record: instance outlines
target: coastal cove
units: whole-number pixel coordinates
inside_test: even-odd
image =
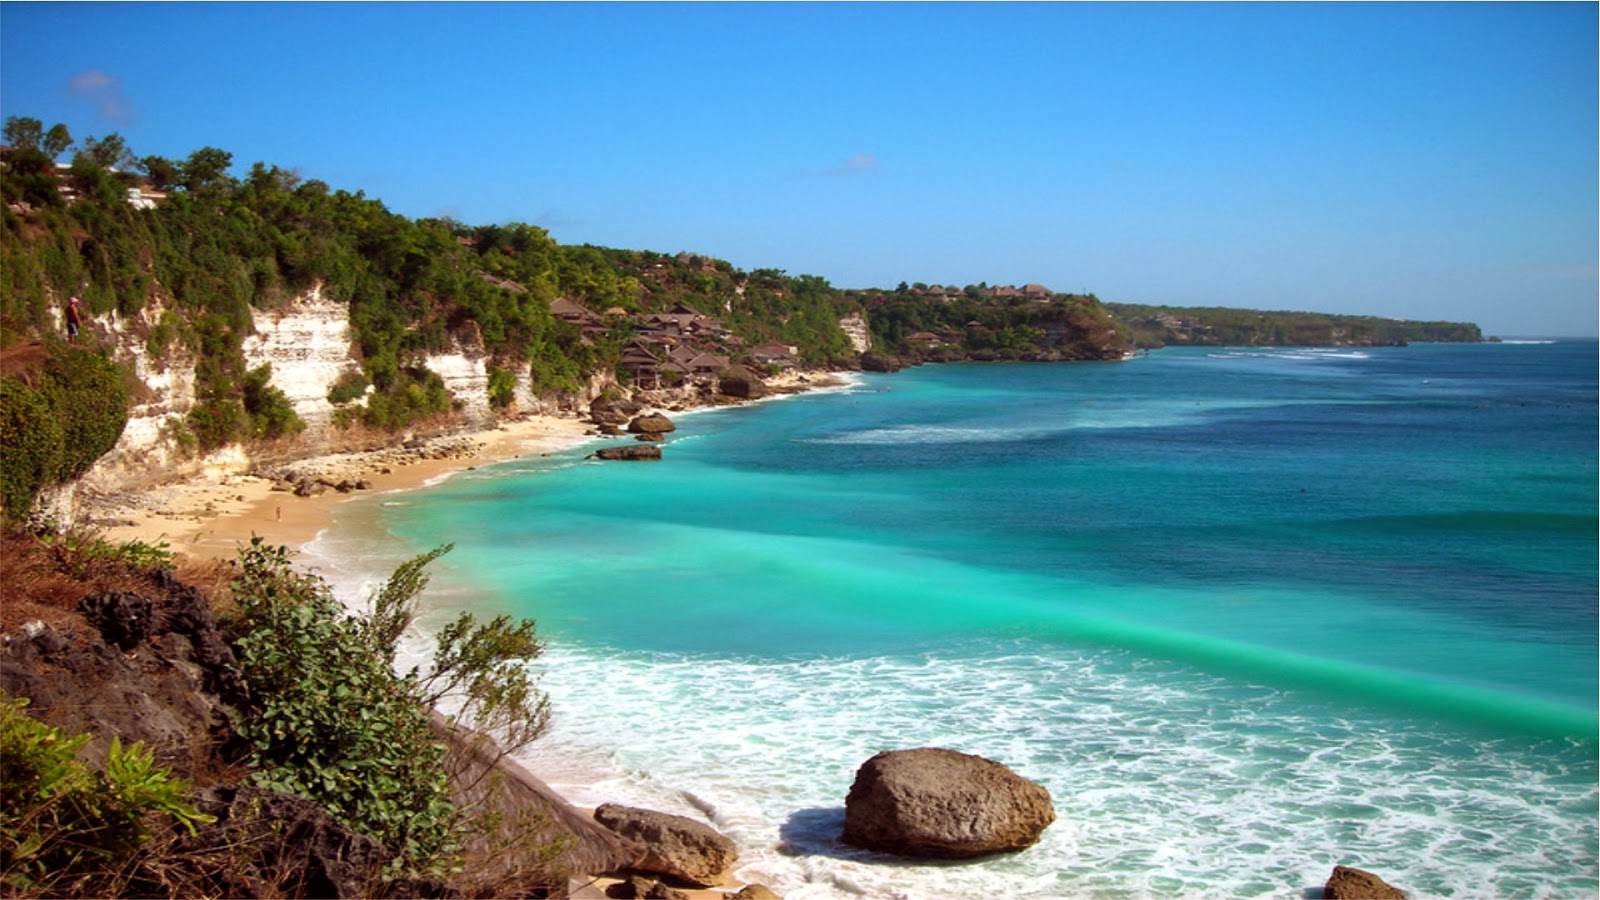
[[[1583,896],[1596,890],[1595,345],[1589,342],[1347,349],[1171,348],[1121,363],[942,365],[862,378],[846,390],[682,416],[659,464],[585,463],[586,446],[462,471],[429,490],[362,497],[332,509],[333,525],[304,551],[351,601],[397,561],[448,540],[458,549],[439,563],[423,632],[460,608],[536,617],[549,641],[543,684],[556,701],[555,728],[526,762],[576,804],[624,801],[704,818],[741,845],[738,879],[769,884],[785,896],[1136,896],[1157,893],[1296,896],[1339,862],[1374,870],[1408,891]],[[903,866],[835,844],[853,767],[879,749],[942,745],[1000,760],[1052,790],[1059,817],[1038,846],[1016,856],[966,866]]]

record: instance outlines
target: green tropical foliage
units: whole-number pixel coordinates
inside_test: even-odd
[[[920,295],[916,287],[903,285],[894,291],[862,295],[877,352],[924,359],[991,359],[1084,360],[1121,358],[1131,347],[1117,323],[1093,295],[1053,295],[1045,299],[986,297],[976,286],[950,299],[933,299]]]
[[[254,707],[236,720],[236,731],[251,745],[252,780],[262,787],[296,794],[314,800],[347,825],[378,840],[404,866],[422,866],[453,849],[456,821],[442,764],[443,749],[430,732],[427,713],[407,685],[393,674],[384,655],[374,653],[360,624],[348,618],[321,579],[292,570],[285,549],[266,547],[257,539],[241,553],[233,588],[239,613],[235,646]]]
[[[57,340],[49,342],[43,367],[30,384],[19,378],[0,378],[0,489],[0,507],[4,518],[16,521],[26,518],[39,489],[78,477],[119,440],[128,416],[121,370],[97,352],[74,348]]]
[[[267,547],[257,538],[239,557],[233,587],[238,613],[232,624],[236,648],[253,703],[235,725],[250,747],[254,781],[263,787],[290,792],[318,802],[343,822],[379,841],[394,857],[396,870],[425,870],[446,864],[469,820],[451,804],[443,762],[444,748],[430,727],[428,710],[444,700],[459,721],[498,737],[508,753],[540,736],[548,725],[549,705],[526,666],[544,651],[533,622],[500,617],[482,625],[465,612],[443,630],[431,663],[398,676],[394,670],[398,640],[414,620],[416,600],[429,581],[425,568],[452,548],[448,545],[403,563],[376,594],[366,615],[348,615],[319,577],[294,571],[283,547]]]
[[[78,759],[77,754],[90,740],[89,734],[71,736],[26,715],[27,698],[9,699],[0,691],[0,759],[5,759],[5,777],[0,780],[0,881],[8,894],[66,889],[81,895],[115,893],[118,866],[149,838],[146,816],[162,814],[193,833],[195,823],[214,821],[183,800],[189,785],[154,763],[152,751],[138,743],[125,747],[113,736],[105,767],[95,770]]]

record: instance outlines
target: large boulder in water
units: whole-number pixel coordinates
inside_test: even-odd
[[[665,434],[675,430],[675,424],[669,419],[663,415],[657,414],[649,414],[636,417],[628,425],[628,432],[636,434]]]
[[[659,446],[652,444],[637,444],[635,445],[603,448],[592,453],[589,458],[596,458],[602,460],[658,460],[662,458],[662,452]]]
[[[977,756],[937,747],[881,752],[860,766],[847,798],[843,842],[859,847],[913,857],[961,859],[1020,850],[1033,845],[1055,817],[1048,790],[1017,775],[1005,765]]]
[[[640,844],[646,848],[643,858],[630,866],[636,870],[676,878],[700,886],[716,885],[737,858],[737,847],[731,840],[704,824],[682,816],[614,804],[604,804],[594,811],[595,820],[626,840]]]
[[[1405,893],[1390,885],[1377,875],[1360,869],[1343,866],[1335,866],[1324,887],[1324,897],[1328,900],[1405,900]]]

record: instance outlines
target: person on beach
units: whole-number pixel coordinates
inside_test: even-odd
[[[69,305],[66,314],[66,325],[69,342],[74,342],[81,328],[82,322],[78,297],[72,296],[69,301]]]

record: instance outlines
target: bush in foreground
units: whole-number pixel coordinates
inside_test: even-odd
[[[251,746],[252,780],[261,787],[293,793],[319,803],[341,821],[378,841],[393,858],[393,872],[439,872],[451,866],[464,831],[474,825],[451,803],[442,743],[429,725],[429,707],[450,698],[463,723],[494,731],[511,750],[539,736],[548,721],[548,704],[524,666],[543,651],[530,621],[514,623],[506,616],[481,625],[465,612],[443,632],[430,667],[398,676],[394,671],[396,643],[413,619],[416,599],[429,581],[424,567],[451,549],[449,544],[401,565],[375,597],[369,615],[348,615],[320,578],[293,570],[285,548],[264,546],[258,537],[241,553],[234,582],[236,647],[252,701],[236,728]]]

